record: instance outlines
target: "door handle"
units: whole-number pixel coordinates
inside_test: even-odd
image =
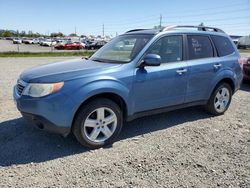
[[[214,68],[217,69],[218,69],[223,65],[221,64],[217,63],[219,64],[214,64]]]
[[[181,75],[186,72],[187,72],[187,69],[178,69],[176,72],[180,75]]]

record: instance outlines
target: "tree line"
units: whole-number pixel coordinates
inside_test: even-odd
[[[19,32],[17,29],[17,31],[11,30],[0,30],[0,37],[5,37],[3,38],[10,37],[26,37],[30,38],[47,37],[64,37],[65,35],[61,32],[55,32],[49,34],[51,35],[44,35],[37,32],[27,31],[29,32],[23,31]],[[68,36],[72,36],[70,37],[78,36],[75,33],[73,33]]]

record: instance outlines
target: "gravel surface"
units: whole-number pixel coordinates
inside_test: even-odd
[[[209,115],[200,108],[190,108],[152,116],[139,119],[126,123],[119,140],[110,147],[91,151],[81,146],[72,135],[66,138],[37,130],[25,122],[16,109],[12,99],[12,88],[21,71],[29,67],[60,60],[66,58],[0,58],[0,187],[110,187],[233,187],[250,187],[250,115],[249,111],[250,95],[250,83],[243,84],[241,88],[234,96],[230,108],[223,116],[213,117]]]

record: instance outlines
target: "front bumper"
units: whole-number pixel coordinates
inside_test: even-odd
[[[15,85],[13,92],[13,97],[16,104],[17,108],[21,113],[23,117],[35,125],[40,129],[47,130],[47,131],[57,133],[65,136],[70,133],[72,122],[73,122],[75,105],[76,105],[70,97],[63,93],[59,92],[49,95],[45,97],[35,98],[27,96],[19,95],[17,87]]]
[[[27,113],[21,112],[21,113],[24,118],[25,119],[33,125],[37,127],[39,129],[47,131],[52,133],[56,133],[64,136],[65,137],[71,132],[70,128],[64,127],[59,127],[51,122],[45,118],[41,116]]]

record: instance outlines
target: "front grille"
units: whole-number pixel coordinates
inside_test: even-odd
[[[16,87],[17,94],[20,96],[21,96],[24,89],[26,85],[26,83],[20,80],[18,80]]]

